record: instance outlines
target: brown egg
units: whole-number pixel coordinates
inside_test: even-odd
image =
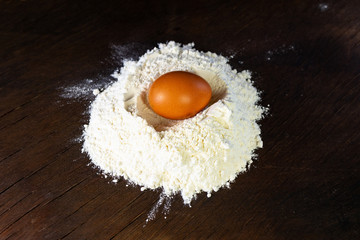
[[[212,93],[211,88],[207,81],[199,76],[189,72],[179,71],[173,71],[165,74],[161,76],[152,83],[148,92],[148,101],[153,111],[163,117],[170,119],[175,119],[177,120],[192,117],[204,108],[209,102]]]

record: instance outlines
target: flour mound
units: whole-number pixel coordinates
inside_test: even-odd
[[[91,106],[89,124],[85,125],[83,151],[87,153],[93,163],[106,173],[116,178],[124,178],[147,189],[162,188],[166,197],[180,192],[187,205],[199,192],[207,192],[209,197],[215,191],[233,181],[239,173],[246,170],[246,165],[251,163],[254,150],[262,146],[260,135],[260,129],[256,122],[262,117],[265,109],[257,104],[259,97],[257,90],[252,86],[250,72],[246,71],[238,72],[230,67],[226,58],[210,52],[201,52],[194,49],[194,44],[183,45],[173,42],[169,42],[147,52],[137,61],[125,61],[121,71],[113,74],[117,81],[97,95]],[[151,83],[161,75],[168,72],[178,70],[192,72],[207,80],[212,88],[213,94],[209,106],[195,116],[185,120],[169,120],[155,114],[149,107],[147,100],[146,93]]]

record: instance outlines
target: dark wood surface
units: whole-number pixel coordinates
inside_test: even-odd
[[[258,1],[157,1],[140,3],[136,1],[0,1],[0,239],[360,239],[360,191],[359,186],[360,118],[360,1]],[[262,104],[270,107],[270,113],[261,123],[264,148],[257,151],[258,157],[248,172],[239,176],[229,190],[224,188],[208,199],[205,194],[200,194],[190,207],[184,206],[179,195],[174,199],[166,220],[160,210],[155,219],[144,226],[147,215],[159,197],[159,191],[140,191],[140,187],[126,186],[125,180],[115,184],[102,176],[90,166],[88,157],[81,153],[81,143],[76,140],[81,134],[82,127],[88,120],[87,109],[93,97],[89,94],[72,99],[61,97],[69,87],[82,85],[88,78],[101,87],[112,81],[110,74],[120,67],[123,58],[137,58],[157,43],[172,40],[184,43],[194,42],[197,49],[233,56],[230,64],[238,70],[247,69],[253,71],[255,84],[262,93]]]

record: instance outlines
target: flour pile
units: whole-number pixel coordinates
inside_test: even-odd
[[[184,203],[189,204],[196,195],[201,192],[207,192],[209,196],[224,186],[228,186],[240,172],[246,170],[246,165],[251,163],[255,148],[263,147],[260,135],[260,129],[256,122],[261,118],[265,109],[258,105],[259,95],[256,89],[252,85],[250,72],[246,71],[238,72],[230,67],[226,58],[210,52],[204,53],[194,49],[194,44],[183,45],[173,42],[169,42],[147,52],[137,61],[125,61],[120,72],[115,72],[113,76],[117,78],[116,82],[98,94],[91,106],[89,124],[85,125],[83,151],[87,153],[93,163],[106,173],[116,178],[124,178],[147,189],[162,188],[165,195],[170,196],[177,193],[181,193]],[[208,107],[193,117],[185,120],[171,120],[163,118],[157,115],[149,108],[146,93],[151,83],[161,75],[172,71],[187,71],[198,75],[207,80],[211,87],[213,94]]]

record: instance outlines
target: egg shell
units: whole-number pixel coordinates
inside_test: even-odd
[[[200,111],[209,103],[212,93],[211,88],[207,81],[195,74],[189,72],[179,71],[175,71],[164,74],[154,81],[151,85],[148,92],[148,102],[153,111],[163,117],[177,120],[184,119],[195,116]]]

